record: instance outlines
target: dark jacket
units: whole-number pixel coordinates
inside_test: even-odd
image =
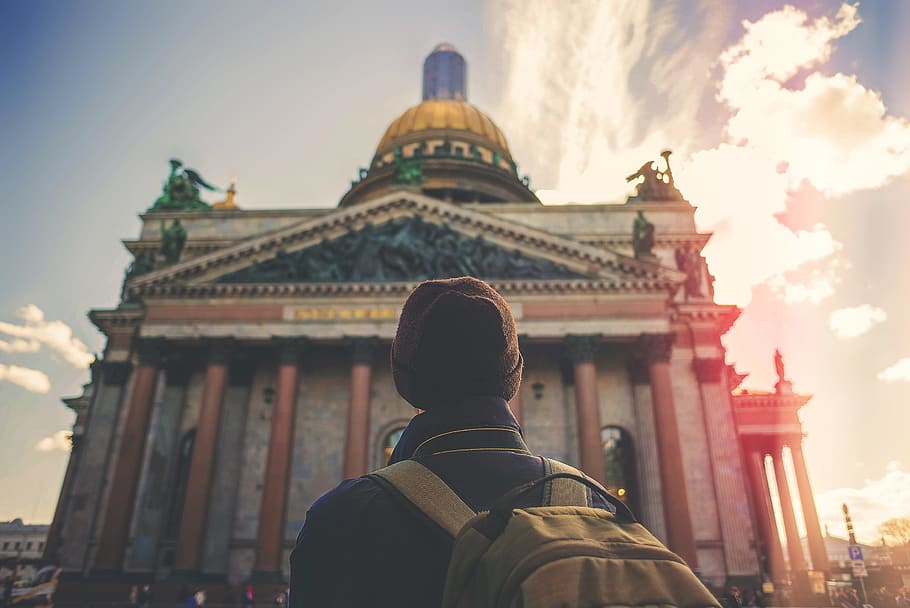
[[[432,607],[440,604],[452,542],[430,524],[419,519],[371,478],[362,477],[345,481],[319,499],[309,511],[291,556],[290,605],[295,608],[312,607]],[[544,475],[543,462],[538,456],[493,450],[442,453],[421,456],[418,460],[439,476],[475,511],[485,510],[510,489]],[[392,463],[410,458],[417,447],[430,437],[456,429],[487,427],[519,428],[504,399],[496,397],[480,397],[467,400],[455,407],[428,411],[415,416],[403,433],[391,457]],[[535,506],[542,502],[543,490],[529,493],[518,506]],[[595,507],[609,508],[600,497],[595,497]]]

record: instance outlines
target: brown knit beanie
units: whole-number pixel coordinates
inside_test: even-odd
[[[468,396],[499,396],[509,401],[518,390],[524,361],[519,351],[516,325],[506,300],[485,282],[471,277],[460,277],[450,279],[425,281],[416,287],[405,302],[391,351],[391,366],[396,387],[401,396],[418,409],[430,409],[448,404]]]

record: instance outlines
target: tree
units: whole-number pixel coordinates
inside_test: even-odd
[[[879,525],[879,532],[885,537],[893,541],[903,545],[910,544],[910,517],[901,517],[887,520]]]

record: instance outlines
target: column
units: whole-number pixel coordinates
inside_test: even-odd
[[[752,448],[748,452],[748,473],[759,534],[761,538],[763,556],[767,561],[767,566],[773,581],[781,581],[785,579],[785,565],[776,522],[771,502],[770,489],[764,464],[764,451]]]
[[[298,396],[300,355],[303,347],[302,341],[293,339],[277,340],[278,355],[277,391],[272,412],[271,428],[257,533],[256,556],[253,577],[257,582],[282,582],[281,562],[289,482],[293,448],[296,405]]]
[[[661,490],[659,457],[656,443],[653,439],[656,435],[652,400],[650,388],[650,380],[647,367],[641,359],[633,356],[627,359],[627,369],[634,400],[637,426],[636,437],[641,439],[636,443],[637,467],[640,496],[638,515],[647,528],[663,543],[667,543],[666,523],[663,507],[664,503]]]
[[[751,575],[756,571],[758,563],[752,535],[743,532],[753,527],[752,523],[739,443],[734,424],[731,400],[731,391],[727,388],[724,376],[726,369],[723,357],[694,358],[693,367],[700,386],[704,424],[711,456],[711,465],[718,508],[718,515],[724,547],[723,551],[728,575]]]
[[[567,350],[574,367],[576,414],[579,452],[579,468],[601,483],[605,482],[604,459],[601,438],[601,429],[596,370],[594,363],[594,357],[599,341],[599,336],[589,335],[571,335],[566,338]]]
[[[227,378],[228,364],[231,348],[231,341],[227,339],[211,340],[209,351],[200,410],[191,460],[185,499],[181,515],[175,558],[175,570],[189,572],[198,571],[201,564],[202,547],[214,466],[214,457]]]
[[[787,542],[790,570],[794,572],[806,570],[806,565],[799,537],[791,496],[782,458],[782,446],[776,449],[772,457],[781,510]]]
[[[379,341],[373,336],[363,338],[351,338],[348,342],[352,350],[353,359],[351,371],[350,396],[343,467],[343,477],[346,479],[359,477],[369,472],[369,433],[371,390],[372,354]]]
[[[809,479],[802,448],[801,437],[790,443],[791,451],[802,509],[807,532],[810,553],[813,569],[820,571],[828,571],[829,563]]]
[[[129,400],[120,447],[111,481],[110,496],[104,518],[94,565],[94,569],[106,571],[121,571],[131,522],[150,419],[157,377],[161,363],[161,343],[156,340],[142,340],[138,347],[138,365],[134,372],[133,389]]]
[[[670,549],[680,555],[692,569],[697,568],[697,552],[692,525],[674,400],[669,362],[674,338],[673,334],[642,334],[639,339],[639,348],[647,363],[650,381],[660,468],[660,475]]]

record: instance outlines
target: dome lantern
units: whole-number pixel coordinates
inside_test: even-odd
[[[368,169],[363,169],[341,200],[339,206],[355,205],[385,194],[400,186],[416,188],[425,195],[457,203],[523,202],[541,204],[529,186],[528,178],[520,178],[504,135],[491,119],[479,109],[466,101],[466,61],[451,44],[439,44],[426,58],[423,65],[423,102],[408,109],[391,123],[380,140]]]
[[[444,43],[437,46],[424,61],[423,70],[423,100],[444,99],[466,100],[466,64],[462,55],[450,44]]]

